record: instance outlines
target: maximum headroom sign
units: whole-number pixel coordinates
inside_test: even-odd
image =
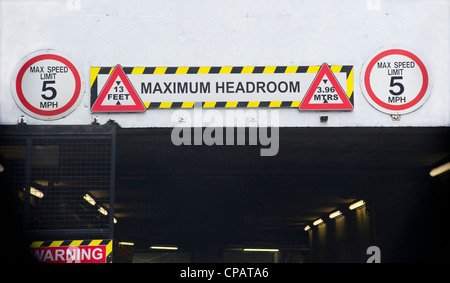
[[[138,112],[150,109],[175,108],[191,108],[201,103],[203,108],[267,107],[273,108],[286,107],[304,110],[353,110],[353,65],[329,65],[325,63],[317,66],[247,66],[241,67],[233,66],[211,67],[124,67],[120,65],[105,67],[91,67],[91,112]]]

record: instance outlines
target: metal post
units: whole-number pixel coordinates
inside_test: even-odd
[[[24,227],[26,232],[29,228],[29,224],[31,215],[30,214],[30,193],[31,181],[32,159],[32,137],[27,137],[26,140],[26,148],[25,169],[25,182],[24,203]]]
[[[115,183],[115,162],[116,140],[116,132],[115,129],[111,135],[111,157],[110,188],[110,204],[109,231],[109,239],[113,239],[114,225],[114,205]]]

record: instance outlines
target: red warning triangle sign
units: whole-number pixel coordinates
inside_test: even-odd
[[[353,106],[349,99],[345,93],[328,65],[325,62],[321,67],[318,73],[306,94],[299,107],[299,110],[352,110]]]
[[[117,65],[114,69],[92,107],[90,111],[97,112],[136,112],[145,111],[146,109],[143,103],[120,65]]]

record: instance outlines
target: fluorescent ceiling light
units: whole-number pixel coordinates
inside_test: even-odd
[[[30,187],[30,194],[38,198],[42,198],[44,197],[44,193],[41,191],[33,187]]]
[[[243,251],[246,252],[279,252],[279,249],[269,249],[253,248],[244,248]]]
[[[90,204],[94,206],[96,203],[94,199],[88,194],[84,194],[86,195],[82,198],[85,200]]]
[[[120,242],[117,244],[121,245],[128,246],[134,246],[134,243],[130,242]]]
[[[338,210],[334,212],[329,215],[330,216],[328,217],[332,219],[342,215],[342,212]]]
[[[35,180],[34,182],[39,185],[42,186],[48,186],[48,180]]]
[[[106,211],[103,207],[99,207],[98,211],[102,214],[105,215],[107,215],[108,214],[107,209]]]
[[[365,205],[366,203],[365,204],[364,200],[360,200],[360,201],[354,203],[349,206],[349,209],[352,210],[356,209]]]
[[[430,174],[431,177],[434,177],[441,174],[446,172],[450,170],[450,162],[448,162],[431,170],[429,174]]]
[[[150,249],[166,250],[178,250],[178,247],[174,246],[151,246]]]
[[[320,218],[318,219],[312,223],[314,224],[312,225],[316,226],[323,223],[323,220]]]
[[[311,228],[308,224],[304,229],[304,231],[307,231],[311,229]]]

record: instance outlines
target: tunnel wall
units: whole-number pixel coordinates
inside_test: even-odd
[[[366,206],[354,211],[350,211],[342,216],[334,219],[327,219],[325,223],[313,228],[309,231],[310,241],[310,261],[315,262],[358,262],[363,261],[366,257],[366,250],[370,243],[371,236],[370,227],[370,219]]]
[[[367,206],[353,211],[348,211],[338,218],[325,220],[325,223],[308,230],[310,247],[309,262],[366,262],[373,254],[367,252],[368,247],[377,246],[380,250],[380,261],[385,263],[392,262],[430,263],[441,262],[448,262],[449,246],[446,238],[448,234],[446,230],[449,215],[446,201],[449,197],[450,179],[449,173],[433,178],[426,174],[405,176],[396,181],[392,188],[384,188],[374,192],[367,201]]]

